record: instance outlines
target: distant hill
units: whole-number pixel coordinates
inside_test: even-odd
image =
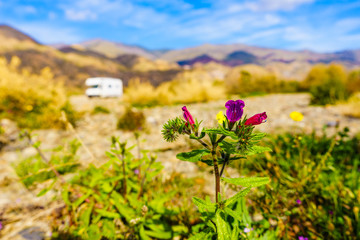
[[[84,81],[89,77],[105,76],[121,78],[126,86],[131,78],[138,78],[143,81],[149,81],[154,85],[158,85],[163,82],[172,80],[181,70],[173,64],[158,60],[153,61],[134,55],[131,57],[133,62],[125,65],[126,59],[115,59],[95,51],[77,44],[69,46],[61,44],[56,46],[57,48],[40,44],[27,35],[16,29],[5,25],[1,25],[0,30],[0,57],[4,57],[9,61],[14,56],[21,58],[21,63],[20,67],[28,69],[33,72],[38,73],[45,67],[50,67],[56,79],[64,81],[67,86],[84,87]]]
[[[132,45],[128,45],[109,41],[100,39],[95,39],[84,42],[77,44],[88,50],[99,53],[112,58],[115,58],[120,55],[127,54],[132,54],[145,57],[151,59],[155,59],[156,57],[154,54],[144,48]]]
[[[15,29],[7,25],[0,25],[0,36],[5,37],[3,38],[14,39],[20,41],[26,41],[26,40],[34,43],[38,43],[38,42],[34,40],[34,39],[18,30]]]
[[[321,63],[340,62],[346,65],[351,66],[360,64],[360,50],[350,50],[334,53],[320,53],[309,51],[293,51],[265,48],[245,45],[243,44],[215,45],[209,44],[205,44],[196,47],[174,50],[168,51],[159,57],[163,59],[172,62],[183,62],[190,61],[204,55],[215,60],[220,61],[226,64],[233,66],[250,63],[254,63],[262,65],[266,65],[273,62],[290,63],[297,61],[310,64]]]

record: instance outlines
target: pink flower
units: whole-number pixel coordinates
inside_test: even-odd
[[[185,105],[183,108],[182,106],[183,114],[183,115],[186,121],[187,121],[192,127],[195,123],[190,113],[187,109]]]
[[[297,204],[301,205],[302,203],[303,202],[299,199],[297,199],[296,202]]]
[[[266,112],[262,112],[264,113],[260,113],[253,116],[246,120],[245,125],[258,125],[262,123],[266,122],[267,117]]]

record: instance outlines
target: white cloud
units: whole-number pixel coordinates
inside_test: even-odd
[[[344,32],[351,31],[356,29],[360,29],[360,19],[359,17],[355,17],[353,18],[348,18],[342,19],[340,20],[335,23],[335,27],[342,30]]]
[[[35,14],[37,13],[37,9],[33,6],[27,5],[28,6],[20,5],[18,6],[14,9],[16,13],[20,15],[27,14]]]
[[[65,11],[65,16],[68,20],[79,21],[92,20],[96,20],[97,18],[97,14],[88,10],[80,10],[68,9],[66,10]]]

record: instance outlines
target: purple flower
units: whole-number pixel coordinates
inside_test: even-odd
[[[333,211],[331,210],[329,210],[329,214],[332,215],[333,215]]]
[[[137,176],[139,173],[139,169],[135,169],[134,172]]]
[[[303,202],[299,199],[297,199],[296,202],[297,204],[301,205],[302,203]]]
[[[308,240],[308,238],[306,237],[300,236],[299,235],[298,240]]]
[[[260,113],[253,116],[246,120],[245,125],[258,125],[265,122],[267,118],[266,112],[262,112],[264,113]]]
[[[242,100],[238,100],[234,101],[232,100],[230,100],[226,102],[225,107],[227,108],[226,115],[228,119],[231,123],[233,123],[241,119],[241,118],[243,114],[243,109],[245,106],[244,102]]]
[[[244,232],[247,233],[248,233],[252,230],[246,227],[245,229],[244,227]]]
[[[192,127],[195,123],[190,113],[187,109],[186,106],[184,106],[182,107],[183,113],[183,115],[186,121],[187,121]]]

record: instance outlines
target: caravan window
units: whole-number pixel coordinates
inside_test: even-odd
[[[100,86],[98,85],[95,85],[91,86],[91,88],[100,88]]]
[[[111,88],[113,86],[109,85],[108,87]]]

